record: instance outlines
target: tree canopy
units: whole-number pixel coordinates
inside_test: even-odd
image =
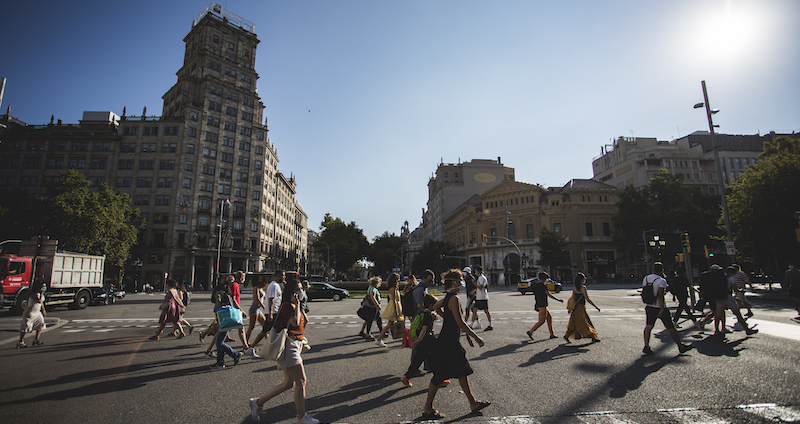
[[[795,229],[799,227],[794,213],[800,210],[800,143],[799,137],[778,137],[773,143],[765,143],[758,163],[749,165],[744,173],[731,187],[728,197],[729,215],[739,257],[745,261],[751,261],[765,268],[776,266],[781,270],[787,261],[800,259],[800,243],[796,240]]]
[[[374,263],[373,272],[375,275],[384,276],[394,268],[399,268],[402,264],[402,253],[401,248],[408,242],[405,238],[391,234],[387,231],[381,235],[374,238],[369,250],[368,259]]]
[[[369,252],[369,243],[362,230],[357,227],[355,222],[351,222],[347,225],[341,218],[334,218],[328,213],[326,213],[320,226],[321,232],[319,236],[313,243],[314,248],[322,260],[327,262],[330,259],[331,267],[335,268],[338,272],[345,272],[351,268],[354,263],[359,260],[366,257]],[[330,258],[326,257],[330,247]]]
[[[27,239],[34,235],[47,235],[59,241],[59,248],[64,250],[95,255],[105,255],[107,264],[122,266],[128,258],[131,247],[137,242],[139,230],[142,226],[139,210],[131,206],[128,194],[118,193],[105,184],[101,184],[95,191],[91,189],[91,183],[81,174],[71,169],[62,173],[59,183],[49,187],[47,197],[32,199],[23,191],[12,190],[7,198],[2,195],[3,203],[0,207],[0,216],[6,223],[16,227],[3,229],[5,237]]]
[[[452,256],[453,248],[449,243],[438,241],[428,241],[416,254],[412,262],[411,272],[415,275],[419,276],[426,269],[431,269],[437,276],[449,269],[463,266],[465,259]]]
[[[539,245],[540,258],[537,264],[543,268],[549,268],[550,273],[554,275],[551,268],[570,264],[569,256],[565,250],[567,244],[564,238],[560,236],[553,231],[549,230],[544,226],[540,233],[538,247]]]
[[[648,185],[637,188],[629,186],[620,192],[617,204],[618,212],[612,219],[614,226],[613,238],[617,248],[631,258],[640,258],[644,252],[643,243],[643,231],[655,230],[647,233],[647,239],[657,234],[667,242],[664,253],[670,256],[682,250],[679,234],[688,231],[694,252],[702,251],[702,246],[720,237],[721,233],[717,223],[721,210],[719,196],[702,193],[699,187],[684,185],[682,175],[672,175],[665,169],[661,169]]]

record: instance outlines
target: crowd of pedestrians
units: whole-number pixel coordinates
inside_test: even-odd
[[[474,373],[461,342],[462,334],[471,346],[484,347],[485,341],[474,331],[483,327],[478,315],[482,310],[487,322],[484,331],[494,330],[489,309],[489,282],[479,266],[451,269],[440,276],[444,294],[440,299],[427,292],[437,278],[431,270],[422,271],[420,281],[412,274],[401,292],[399,274],[391,273],[386,280],[388,289],[386,306],[382,310],[380,288],[384,281],[379,277],[371,278],[359,312],[364,321],[358,336],[372,341],[384,349],[386,334],[396,337],[405,329],[404,345],[411,348],[408,368],[399,379],[404,386],[412,386],[412,379],[426,374],[421,367],[432,374],[422,412],[422,419],[431,420],[445,418],[433,405],[438,390],[457,378],[472,413],[488,407],[491,402],[476,400],[468,377]],[[302,355],[310,346],[305,335],[308,307],[307,282],[286,281],[284,272],[278,271],[268,285],[262,276],[252,285],[253,300],[247,312],[240,305],[240,284],[244,284],[244,272],[238,271],[215,286],[212,295],[215,317],[211,325],[198,335],[202,344],[209,335],[215,337],[205,351],[206,356],[217,359],[210,369],[226,369],[225,356],[230,357],[235,367],[244,354],[260,359],[256,348],[264,338],[268,339],[270,357],[283,372],[283,380],[249,402],[252,419],[259,421],[265,404],[277,395],[292,389],[298,424],[319,423],[305,409],[305,393],[307,382]],[[745,317],[754,316],[744,292],[751,281],[737,264],[724,268],[715,264],[700,276],[698,289],[691,283],[681,268],[668,278],[662,263],[656,261],[652,270],[642,281],[642,291],[653,293],[645,299],[644,355],[654,354],[650,346],[651,333],[657,321],[661,322],[682,355],[692,349],[691,345],[683,344],[677,331],[679,319],[686,317],[702,330],[707,322],[714,320],[716,336],[731,332],[726,326],[726,310],[731,312],[748,336],[758,331],[748,326]],[[587,303],[600,312],[600,308],[590,299],[584,273],[577,273],[567,307],[570,316],[563,340],[590,338],[592,343],[600,342],[600,338],[586,310]],[[159,326],[151,340],[159,340],[165,327],[170,323],[177,338],[185,337],[184,325],[191,334],[194,327],[182,317],[191,298],[185,286],[167,278],[159,319]],[[41,280],[32,285],[20,330],[19,348],[25,348],[24,338],[27,333],[36,332],[34,345],[42,344],[40,335],[45,326],[45,287]],[[529,339],[546,323],[550,339],[557,339],[548,300],[565,301],[550,293],[546,284],[552,281],[546,272],[540,272],[533,288],[538,321],[526,332]],[[800,272],[791,264],[784,280],[791,299],[800,311]],[[223,308],[237,310],[242,319],[238,326],[224,327],[215,314]],[[242,346],[240,351],[229,345],[232,327],[238,333]],[[669,292],[678,306],[671,316],[665,302]],[[277,334],[285,334],[277,356],[272,349]],[[689,302],[691,291],[698,292],[700,299],[694,306]],[[433,329],[437,319],[443,319],[438,336]],[[377,339],[371,335],[374,322],[379,330]],[[466,302],[463,310],[460,297],[463,285]],[[257,323],[262,329],[252,338]],[[702,315],[706,305],[711,309],[707,315]],[[748,309],[744,317],[740,308]]]

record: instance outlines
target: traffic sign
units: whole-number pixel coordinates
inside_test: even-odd
[[[725,245],[726,245],[727,255],[731,256],[735,255],[735,251],[736,251],[735,247],[734,242],[726,242]]]

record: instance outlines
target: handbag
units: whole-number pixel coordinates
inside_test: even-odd
[[[285,328],[278,332],[277,329],[274,325],[270,331],[265,350],[262,354],[263,357],[273,361],[278,361],[282,358],[285,351],[285,346],[287,335],[287,329]]]
[[[226,331],[237,328],[242,327],[243,323],[242,311],[238,309],[228,306],[223,306],[217,312],[217,319],[219,326],[219,331]]]
[[[575,297],[573,296],[571,296],[568,301],[567,304],[567,310],[571,312],[575,307]]]
[[[364,320],[369,320],[373,318],[374,318],[376,309],[371,307],[363,306],[357,310],[357,315]]]
[[[304,334],[303,336],[301,353],[305,353],[311,349],[310,342],[309,344],[308,339]]]

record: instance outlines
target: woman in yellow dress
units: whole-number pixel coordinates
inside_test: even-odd
[[[388,301],[387,306],[381,314],[381,318],[388,320],[386,327],[385,325],[376,341],[376,344],[381,347],[386,347],[385,343],[382,340],[387,332],[390,331],[396,322],[403,320],[402,313],[401,297],[398,289],[400,277],[398,273],[391,273],[387,279],[388,291]]]
[[[600,341],[598,334],[593,325],[586,311],[585,305],[587,301],[600,312],[600,308],[595,305],[589,298],[584,284],[587,277],[582,273],[578,273],[574,281],[574,285],[571,299],[568,303],[568,310],[572,305],[567,331],[563,338],[570,344],[570,337],[575,339],[588,338],[592,338],[592,343]]]

